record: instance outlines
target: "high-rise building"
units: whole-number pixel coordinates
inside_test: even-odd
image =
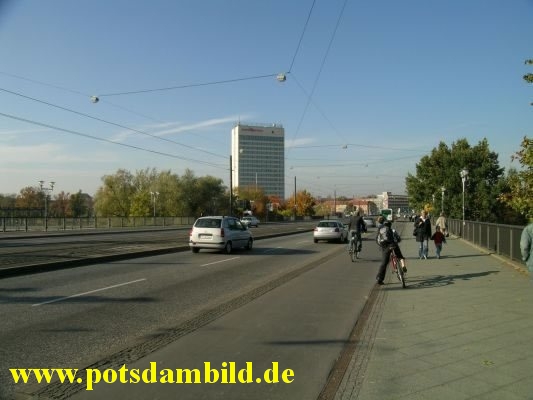
[[[284,162],[285,157],[284,150],[284,128],[279,124],[251,124],[244,125],[239,123],[232,130],[231,152],[232,158],[232,179],[233,187],[256,187],[262,189],[266,196],[277,196],[284,200],[285,181]]]

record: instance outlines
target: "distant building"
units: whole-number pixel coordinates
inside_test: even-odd
[[[383,199],[383,208],[389,208],[393,210],[394,214],[400,213],[405,214],[409,213],[409,207],[408,196],[406,195],[393,194],[392,192],[383,192],[382,195],[378,195]]]
[[[233,165],[232,170],[232,179],[233,187],[256,187],[262,189],[266,196],[277,196],[281,199],[285,199],[285,163],[284,128],[279,124],[251,124],[246,125],[238,123],[232,130],[231,152]]]

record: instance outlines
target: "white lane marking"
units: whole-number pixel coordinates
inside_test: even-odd
[[[200,265],[203,267],[204,266],[208,266],[212,265],[229,261],[241,258],[239,257],[234,257],[232,258],[226,259],[210,263]]]
[[[111,289],[114,288],[131,284],[147,280],[144,278],[132,281],[114,285],[82,293],[75,294],[73,295],[60,298],[32,305],[33,306],[38,306],[48,304],[65,300],[72,298],[78,297],[93,293]]]
[[[302,244],[307,244],[311,243],[310,240],[303,240],[305,241],[300,241],[296,243],[297,245]]]

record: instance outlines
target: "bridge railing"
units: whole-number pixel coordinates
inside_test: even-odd
[[[182,217],[114,217],[106,218],[102,217],[82,218],[50,218],[30,217],[26,218],[4,217],[0,218],[1,229],[3,232],[14,231],[63,231],[72,230],[95,229],[158,227],[190,226],[195,222],[195,217],[184,216]]]
[[[465,221],[464,226],[462,220],[452,219],[448,219],[448,229],[451,234],[458,236],[478,246],[495,253],[509,258],[513,261],[521,261],[520,239],[524,226],[497,224],[472,221]]]

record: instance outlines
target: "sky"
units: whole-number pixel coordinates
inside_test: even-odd
[[[486,137],[491,150],[499,154],[500,167],[519,167],[510,156],[520,148],[521,138],[533,135],[533,88],[521,78],[533,68],[523,62],[532,57],[533,0],[384,0],[377,2],[354,0],[166,0],[134,1],[128,0],[56,1],[0,0],[0,194],[16,194],[26,187],[55,182],[54,192],[95,194],[104,177],[124,168],[132,173],[149,167],[182,175],[189,168],[197,176],[215,175],[229,185],[229,160],[232,128],[237,124],[282,124],[285,130],[286,197],[292,195],[295,176],[298,190],[305,189],[315,196],[363,196],[387,191],[405,194],[405,177],[416,172],[416,164],[442,141],[449,146],[465,137],[473,147]],[[275,79],[281,72],[287,77],[283,83]]]

